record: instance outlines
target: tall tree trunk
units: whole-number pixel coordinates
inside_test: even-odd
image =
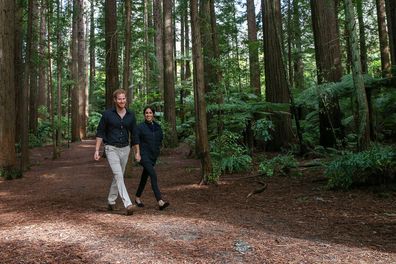
[[[261,95],[260,80],[260,69],[259,65],[258,52],[259,44],[257,40],[257,35],[256,20],[254,0],[247,0],[247,9],[248,31],[248,37],[249,59],[250,85],[251,88],[256,95],[259,96]]]
[[[335,5],[333,1],[321,0],[311,0],[312,17],[315,45],[315,53],[318,71],[318,84],[329,82],[336,82],[340,81],[342,75],[341,56],[337,23]],[[343,140],[344,136],[343,127],[341,123],[341,113],[337,96],[327,94],[320,96],[319,101],[320,138],[320,144],[325,147],[334,147],[339,146],[339,141]]]
[[[128,92],[129,90],[130,80],[130,60],[131,38],[131,0],[125,0],[124,4],[125,14],[125,19],[124,17],[125,23],[124,27],[125,45],[124,55],[123,72],[123,84],[122,86],[124,90]],[[130,94],[128,93],[128,100],[130,100]]]
[[[210,156],[209,153],[209,149],[207,128],[206,111],[205,92],[204,79],[203,58],[202,58],[200,33],[198,21],[198,5],[197,0],[190,0],[190,8],[191,16],[193,48],[194,75],[194,84],[195,104],[198,109],[195,113],[197,130],[198,134],[196,138],[199,139],[199,155],[201,162],[201,184],[207,184],[212,169]]]
[[[96,48],[95,41],[95,20],[94,16],[95,8],[95,0],[90,0],[90,32],[89,51],[89,55],[90,59],[89,66],[89,101],[93,107],[96,103],[95,96],[94,97],[95,83],[96,70],[95,61],[95,46]]]
[[[173,51],[174,47],[173,34],[172,26],[173,28],[172,17],[172,1],[163,1],[164,27],[164,115],[166,122],[168,122],[170,130],[168,140],[169,147],[173,147],[177,146],[178,142],[176,128],[176,118],[175,95],[174,68],[174,64]]]
[[[156,58],[158,70],[158,75],[156,79],[159,90],[161,97],[164,97],[164,55],[163,32],[163,26],[162,5],[162,1],[158,0],[153,0],[154,17],[155,37]]]
[[[293,35],[294,43],[295,47],[294,48],[295,52],[293,53],[294,75],[294,85],[296,89],[300,90],[304,88],[304,65],[302,57],[301,31],[300,16],[300,8],[299,4],[302,0],[293,0]]]
[[[362,73],[358,42],[356,28],[354,6],[353,8],[352,0],[344,0],[345,6],[345,15],[350,35],[351,44],[349,48],[351,49],[352,59],[353,78],[355,89],[355,93],[357,101],[357,110],[354,114],[357,116],[358,124],[357,134],[358,134],[358,151],[366,150],[369,146],[370,142],[370,132],[369,123],[368,106],[363,77]]]
[[[28,168],[29,164],[29,115],[30,93],[30,70],[32,47],[33,21],[33,6],[37,4],[35,0],[28,0],[28,17],[27,24],[26,47],[25,63],[24,80],[24,85],[22,93],[22,101],[21,106],[22,110],[19,122],[21,123],[21,157],[20,170],[24,171]]]
[[[278,26],[281,25],[281,20],[279,5],[279,0],[262,0],[264,35],[265,72],[266,86],[266,101],[277,103],[289,103],[290,97],[287,85],[286,70],[282,60],[281,37],[281,28]],[[273,122],[275,126],[275,132],[269,146],[269,149],[274,150],[278,150],[282,147],[287,147],[292,141],[293,137],[290,114],[278,113],[274,113],[273,118]]]
[[[38,3],[32,7],[32,37],[31,60],[29,65],[30,69],[29,71],[30,87],[30,94],[29,117],[29,126],[30,132],[36,134],[37,131],[38,121],[37,117],[38,113],[37,98],[38,100],[38,63],[39,55],[38,51],[39,41],[39,11],[38,9],[39,3]]]
[[[396,68],[396,4],[394,0],[386,0],[386,4],[387,20],[388,27],[389,43],[391,56],[392,66]],[[394,71],[393,73],[394,77],[396,74]]]
[[[199,18],[200,25],[199,23],[200,28],[201,38],[201,46],[203,50],[204,75],[205,91],[207,93],[213,92],[213,85],[215,82],[214,74],[214,70],[212,65],[214,57],[213,52],[213,44],[211,35],[210,12],[210,0],[201,0],[200,3],[199,14],[200,20]]]
[[[85,34],[84,30],[85,26],[84,17],[84,9],[83,0],[77,0],[78,8],[77,6],[78,13],[77,17],[78,47],[78,102],[79,108],[78,106],[79,124],[79,135],[80,139],[85,138],[86,136],[86,125],[87,121],[86,112],[87,105],[86,104],[86,65],[85,54],[86,56],[85,47]]]
[[[47,23],[48,32],[47,51],[48,57],[47,55],[48,71],[48,77],[47,81],[48,81],[47,85],[48,89],[50,92],[49,96],[50,100],[50,105],[49,112],[51,124],[52,132],[52,158],[55,159],[57,158],[59,153],[56,142],[56,136],[57,130],[55,124],[55,101],[53,85],[52,68],[52,60],[51,43],[50,38],[51,40],[51,22],[50,22],[53,15],[52,2],[48,1]]]
[[[359,40],[360,46],[360,55],[362,74],[367,74],[368,72],[367,57],[367,48],[366,41],[365,26],[363,16],[364,16],[363,11],[363,5],[362,0],[357,0],[356,3],[357,13],[359,24],[359,30],[360,42]]]
[[[387,32],[386,19],[385,0],[376,0],[377,18],[378,23],[379,41],[380,46],[381,62],[381,68],[382,76],[385,77],[390,77],[391,75],[390,48],[389,50],[388,37]]]
[[[62,2],[61,0],[57,0],[57,18],[56,27],[57,49],[56,59],[57,67],[57,109],[56,142],[56,146],[55,157],[60,157],[60,149],[62,142],[62,85],[62,77],[63,59],[62,61],[63,55],[63,44],[61,36],[61,28],[60,24],[61,16]]]
[[[23,74],[24,68],[22,56],[23,38],[22,34],[23,14],[23,0],[19,0],[14,3],[16,4],[15,9],[15,75],[14,73],[15,79],[15,91],[16,89],[15,104],[21,106],[24,104],[23,97],[24,83]],[[15,122],[16,126],[16,135],[15,139],[16,143],[21,143],[21,135],[22,123],[21,116],[23,111],[23,107],[17,107],[15,110],[16,114]]]
[[[185,43],[184,41],[185,49],[185,55],[187,59],[186,58],[185,67],[185,80],[186,80],[190,79],[191,75],[190,61],[189,57],[190,55],[189,50],[190,52],[190,44],[189,46],[190,41],[189,28],[188,9],[188,5],[186,8],[185,19],[186,23],[185,24]],[[188,2],[188,1],[189,0],[185,1]]]
[[[118,49],[117,45],[118,41],[117,30],[117,14],[116,1],[112,0],[105,0],[105,35],[106,43],[105,47],[106,51],[106,107],[110,108],[113,104],[113,92],[119,88],[118,63]]]
[[[79,107],[79,84],[78,57],[79,53],[78,52],[78,10],[77,1],[73,1],[72,27],[71,48],[71,73],[73,84],[71,94],[71,141],[76,142],[81,141],[80,132],[80,128]],[[51,92],[52,95],[52,89]],[[53,100],[53,98],[50,99]]]
[[[149,85],[150,87],[150,72],[149,55],[150,57],[149,50],[149,35],[148,18],[149,14],[148,9],[148,4],[149,0],[145,0],[143,1],[144,7],[144,47],[145,45],[144,54],[144,78],[145,98],[147,98],[147,94],[148,94],[150,90]]]
[[[39,50],[39,62],[38,68],[39,74],[38,79],[38,90],[37,105],[40,109],[40,107],[45,107],[47,103],[47,97],[46,74],[46,69],[45,65],[46,57],[46,41],[46,37],[47,29],[45,11],[47,8],[45,4],[46,0],[42,0],[40,11],[40,27]],[[39,118],[44,118],[44,116],[39,114]]]
[[[0,152],[0,174],[4,176],[11,176],[16,166],[15,135],[16,123],[14,122],[15,118],[15,111],[16,107],[14,98],[15,98],[15,70],[14,66],[15,52],[14,40],[15,34],[14,28],[15,10],[15,0],[6,0],[0,2],[0,9],[2,13],[0,17],[0,45],[1,49],[0,56],[0,135],[0,145],[2,149]]]

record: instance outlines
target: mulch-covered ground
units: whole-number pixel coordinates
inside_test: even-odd
[[[255,173],[227,175],[222,178],[218,185],[200,186],[199,161],[187,158],[185,147],[163,152],[157,168],[161,190],[171,206],[163,211],[159,211],[149,184],[142,198],[145,204],[145,208],[138,208],[132,216],[123,216],[123,209],[111,213],[106,210],[106,199],[111,179],[110,170],[104,158],[97,162],[93,161],[94,141],[85,141],[65,149],[58,160],[51,160],[51,146],[32,150],[32,168],[22,179],[10,181],[0,180],[0,263],[387,263],[396,263],[396,193],[392,191],[374,191],[366,188],[347,192],[326,191],[321,170],[304,170],[301,177],[277,177],[267,180],[267,188],[262,192],[246,198],[253,190],[261,187]],[[126,178],[126,184],[132,198],[136,189],[141,171],[141,167],[132,167],[132,178]]]

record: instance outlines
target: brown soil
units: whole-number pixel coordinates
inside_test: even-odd
[[[159,211],[149,184],[142,198],[146,206],[138,209],[132,216],[123,216],[123,210],[112,212],[106,211],[106,199],[111,177],[105,158],[96,163],[93,159],[94,141],[85,141],[62,151],[61,159],[51,160],[51,147],[40,148],[32,150],[32,168],[22,179],[7,181],[0,180],[0,263],[7,263],[396,263],[396,193],[391,191],[381,192],[365,189],[348,192],[336,192],[325,190],[321,171],[307,170],[302,177],[275,177],[267,181],[268,186],[266,190],[247,199],[247,194],[260,187],[254,174],[227,175],[223,177],[218,185],[199,186],[199,161],[186,158],[186,152],[184,147],[163,153],[157,168],[161,190],[171,206],[163,211]],[[131,198],[136,189],[141,171],[141,167],[132,167],[132,177],[125,179]]]

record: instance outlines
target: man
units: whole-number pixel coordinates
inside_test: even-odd
[[[126,215],[132,215],[135,205],[133,205],[128,194],[124,181],[124,172],[127,163],[131,145],[130,136],[134,136],[137,135],[137,130],[135,114],[126,108],[126,92],[122,89],[117,89],[113,94],[115,106],[105,111],[102,116],[97,129],[94,159],[99,161],[100,157],[99,150],[102,142],[104,143],[104,147],[107,159],[113,173],[113,180],[111,184],[108,199],[108,210],[115,210],[116,200],[119,194],[126,209]],[[135,154],[135,159],[138,163],[141,159],[140,155],[139,142],[138,138],[133,138],[133,147]]]

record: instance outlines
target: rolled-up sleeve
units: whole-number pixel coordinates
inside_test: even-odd
[[[96,136],[97,137],[104,139],[106,135],[105,130],[105,114],[103,113],[101,118],[97,127]]]

